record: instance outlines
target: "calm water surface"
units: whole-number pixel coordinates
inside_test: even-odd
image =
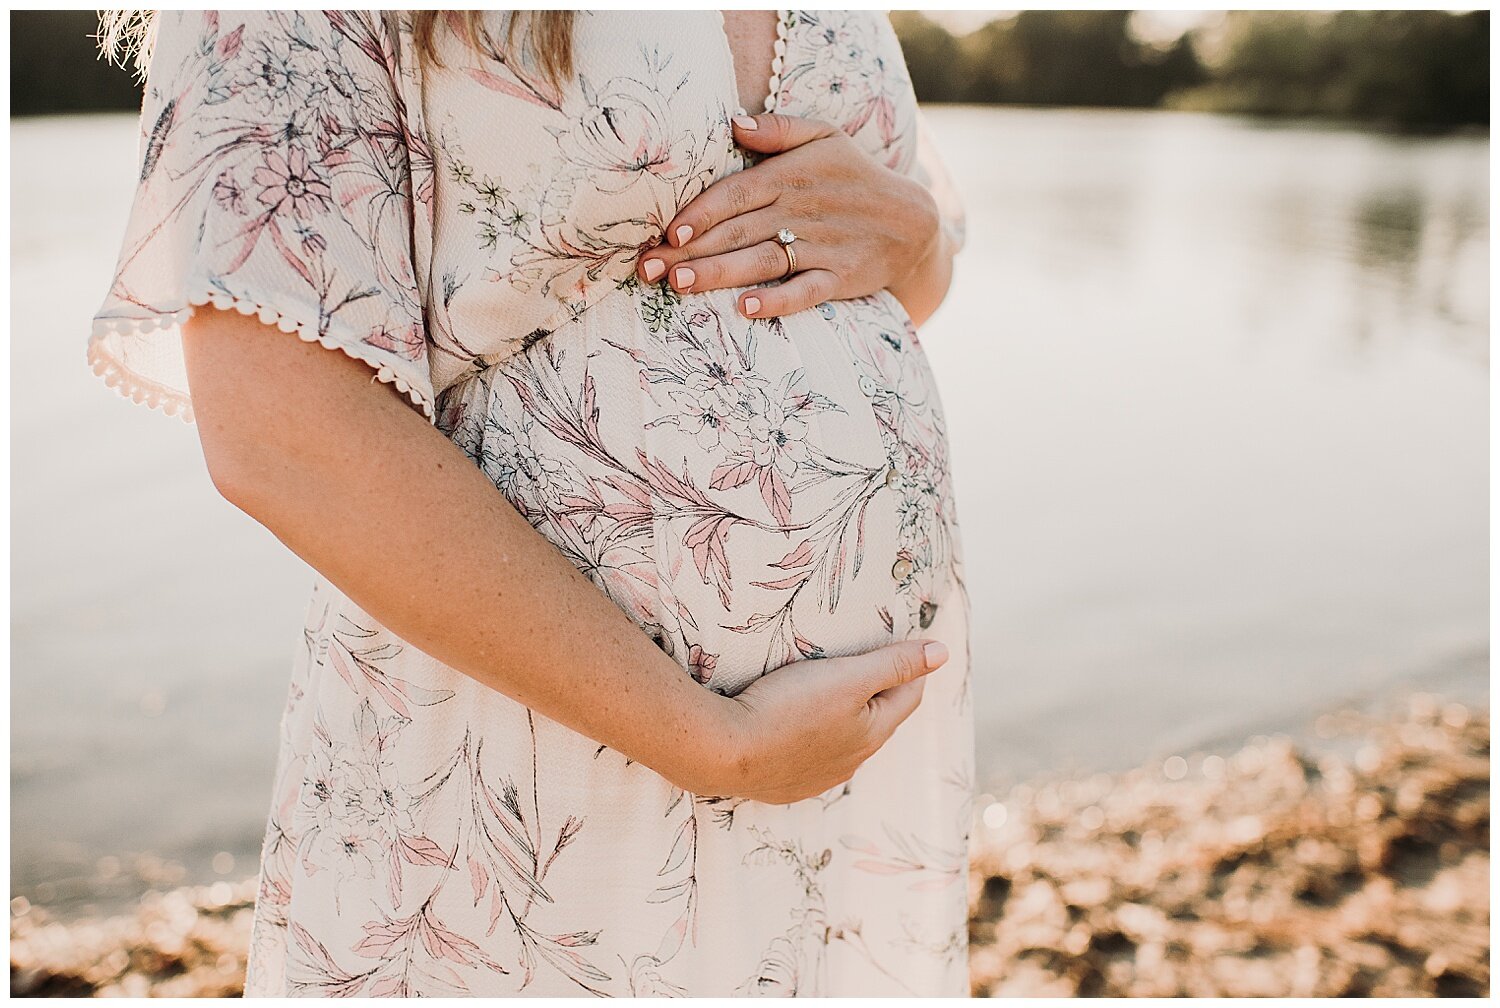
[[[952,296],[923,332],[949,415],[971,592],[983,788],[1054,769],[1102,769],[1299,725],[1331,705],[1417,686],[1477,698],[1487,693],[1488,139],[1415,140],[1188,115],[939,108],[929,112],[971,216]],[[135,120],[109,116],[21,121],[12,127],[13,272],[12,891],[38,902],[108,909],[152,884],[252,873],[270,786],[276,724],[311,574],[284,546],[214,494],[192,428],[119,399],[84,367],[84,339],[115,262],[136,166]]]

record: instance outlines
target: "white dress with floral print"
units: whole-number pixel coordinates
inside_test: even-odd
[[[521,514],[704,686],[731,695],[768,670],[802,658],[851,654],[919,634],[948,641],[955,658],[930,678],[921,707],[845,786],[786,807],[682,791],[655,773],[443,665],[401,640],[322,578],[315,583],[283,718],[247,980],[248,995],[965,995],[966,869],[972,766],[967,620],[944,423],[932,377],[910,320],[889,291],[759,322],[738,315],[735,289],[684,295],[633,278],[638,254],[697,192],[748,163],[729,135],[737,84],[719,12],[581,12],[575,26],[576,77],[557,91],[531,66],[439,33],[443,67],[417,64],[407,16],[389,12],[162,12],[142,111],[139,185],[113,283],[96,317],[88,356],[97,373],[132,398],[192,419],[178,324],[201,305],[232,308],[363,361],[400,390],[485,473]],[[925,140],[900,48],[882,13],[781,11],[769,108],[837,123],[882,163],[930,184],[957,239],[964,219]],[[503,39],[507,12],[489,12],[491,34]]]

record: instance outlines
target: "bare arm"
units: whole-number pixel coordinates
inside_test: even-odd
[[[468,676],[636,760],[690,791],[784,802],[819,794],[847,779],[917,705],[925,672],[943,663],[941,649],[924,662],[922,641],[902,642],[864,656],[819,661],[824,675],[770,673],[733,699],[697,684],[517,513],[477,467],[389,385],[376,381],[367,365],[238,314],[203,308],[184,325],[184,347],[200,437],[211,477],[221,492],[403,640]]]
[[[906,277],[890,285],[889,289],[903,305],[915,326],[921,326],[934,314],[950,290],[956,246],[945,230],[934,223],[933,238],[930,246]],[[934,202],[931,212],[934,222],[938,220],[938,212]]]

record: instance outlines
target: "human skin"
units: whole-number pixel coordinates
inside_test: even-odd
[[[203,307],[183,324],[184,351],[200,440],[211,479],[224,497],[262,525],[398,637],[469,677],[639,762],[692,793],[741,797],[780,805],[818,795],[848,780],[920,702],[925,675],[948,658],[941,642],[901,641],[860,656],[805,661],[770,672],[731,699],[698,684],[516,512],[487,477],[392,385],[378,381],[367,364],[233,311]]]
[[[736,304],[746,317],[765,318],[794,313],[827,300],[856,298],[889,288],[918,326],[929,319],[950,287],[955,247],[943,228],[935,199],[924,185],[877,162],[841,129],[819,120],[767,113],[732,118],[735,139],[743,148],[770,156],[707,187],[664,227],[665,243],[644,252],[637,267],[638,277],[650,283],[665,277],[673,288],[682,293],[759,284],[780,279],[788,268],[787,256],[773,236],[783,227],[796,234],[797,272],[780,283],[741,292]]]

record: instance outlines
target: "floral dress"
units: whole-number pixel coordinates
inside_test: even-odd
[[[341,11],[161,11],[141,115],[139,183],[113,283],[96,317],[87,355],[95,371],[129,397],[192,420],[178,324],[205,304],[238,311],[366,363],[467,454],[524,517],[706,689],[732,695],[766,672],[799,659],[854,654],[915,635],[946,640],[954,658],[929,679],[921,706],[847,784],[788,806],[685,792],[653,772],[419,652],[320,577],[314,583],[287,697],[261,863],[247,995],[966,995],[966,868],[973,766],[967,618],[944,420],[932,375],[909,317],[888,290],[763,321],[740,316],[734,289],[682,294],[635,279],[637,256],[699,191],[751,163],[731,139],[737,77],[719,12],[581,12],[574,25],[576,75],[557,89],[523,56],[470,51],[457,33],[439,32],[442,68],[417,61],[408,13]],[[929,184],[958,240],[964,217],[926,140],[896,36],[880,13],[780,11],[768,109],[835,122],[883,164]],[[505,38],[507,11],[486,12],[493,37]]]

